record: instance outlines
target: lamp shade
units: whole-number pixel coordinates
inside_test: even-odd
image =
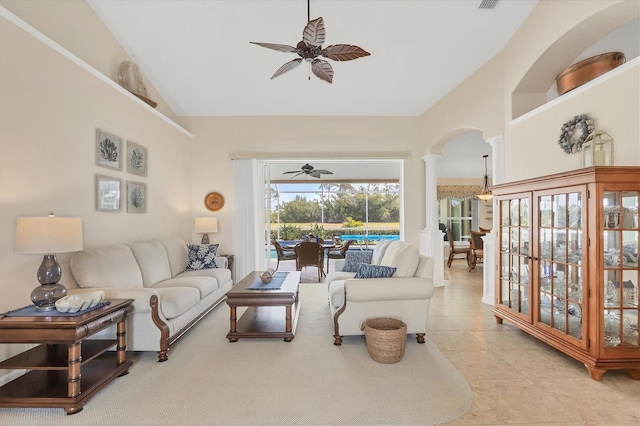
[[[79,251],[83,249],[82,224],[82,218],[62,217],[22,217],[17,219],[15,250],[22,253],[35,254],[61,253]]]
[[[218,225],[217,218],[209,217],[201,217],[199,218],[195,218],[195,233],[204,234],[209,233],[213,233],[218,232]]]

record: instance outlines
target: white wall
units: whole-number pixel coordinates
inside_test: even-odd
[[[640,14],[640,1],[603,1],[581,2],[578,9],[572,1],[540,2],[504,49],[489,62],[443,98],[420,117],[420,139],[425,152],[438,153],[458,129],[479,129],[486,138],[504,134],[506,154],[505,180],[509,181],[575,169],[581,167],[580,154],[567,155],[557,145],[562,124],[578,114],[589,113],[597,120],[597,125],[608,131],[615,140],[615,165],[640,165],[640,129],[638,125],[638,67],[594,87],[569,100],[558,102],[538,116],[510,125],[512,114],[512,98],[546,101],[546,92],[557,74],[556,67],[562,70],[574,58],[602,37]],[[554,55],[547,55],[551,49]]]
[[[30,304],[29,294],[38,284],[36,273],[43,256],[14,253],[16,219],[21,216],[46,216],[50,211],[59,216],[81,217],[83,221],[84,247],[89,248],[108,244],[137,241],[168,236],[192,237],[191,194],[191,138],[159,118],[143,106],[141,101],[134,100],[100,80],[4,18],[0,19],[0,202],[0,313]],[[100,128],[147,147],[149,156],[148,175],[144,177],[96,166],[96,128]],[[121,179],[147,183],[148,201],[147,213],[104,213],[95,211],[95,174],[104,174]],[[17,351],[19,346],[0,345],[0,359],[7,358],[9,350]],[[68,262],[69,254],[59,255],[60,263]]]
[[[508,127],[506,133],[506,174],[509,181],[524,179],[531,177],[582,168],[582,153],[567,154],[559,147],[558,141],[563,123],[580,114],[588,114],[594,119],[596,127],[604,129],[614,140],[614,165],[623,166],[640,166],[640,127],[637,120],[640,115],[640,67],[636,65],[628,69],[615,78],[606,80],[598,84],[596,80],[589,83],[592,87],[582,93],[572,94],[571,92],[555,100],[551,108],[540,108],[539,112],[521,117]]]
[[[219,217],[219,230],[214,239],[221,244],[221,252],[231,252],[232,184],[232,157],[257,155],[261,158],[290,158],[294,156],[313,158],[370,157],[391,152],[404,152],[411,156],[405,160],[404,177],[404,218],[405,240],[418,245],[418,231],[424,227],[424,163],[420,157],[416,142],[416,118],[383,118],[379,117],[363,118],[328,117],[184,117],[183,122],[193,133],[193,202],[195,216],[206,215]],[[208,212],[203,205],[204,196],[211,191],[219,191],[224,195],[226,202],[222,210],[215,213]]]

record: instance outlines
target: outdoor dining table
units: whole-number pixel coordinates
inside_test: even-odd
[[[321,244],[324,249],[328,249],[335,248],[336,246],[334,242],[326,242]],[[300,241],[295,244],[286,244],[284,247],[287,249],[294,249],[298,243],[302,242],[304,241]]]

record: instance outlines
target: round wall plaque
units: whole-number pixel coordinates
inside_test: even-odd
[[[224,205],[224,199],[221,193],[215,192],[211,192],[206,195],[204,202],[206,208],[211,211],[217,211],[221,209]]]

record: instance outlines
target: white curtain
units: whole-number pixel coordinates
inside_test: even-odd
[[[241,280],[250,272],[264,269],[265,230],[264,219],[264,207],[265,193],[264,174],[262,163],[254,159],[233,159],[233,248],[235,256],[234,269],[236,282]]]

